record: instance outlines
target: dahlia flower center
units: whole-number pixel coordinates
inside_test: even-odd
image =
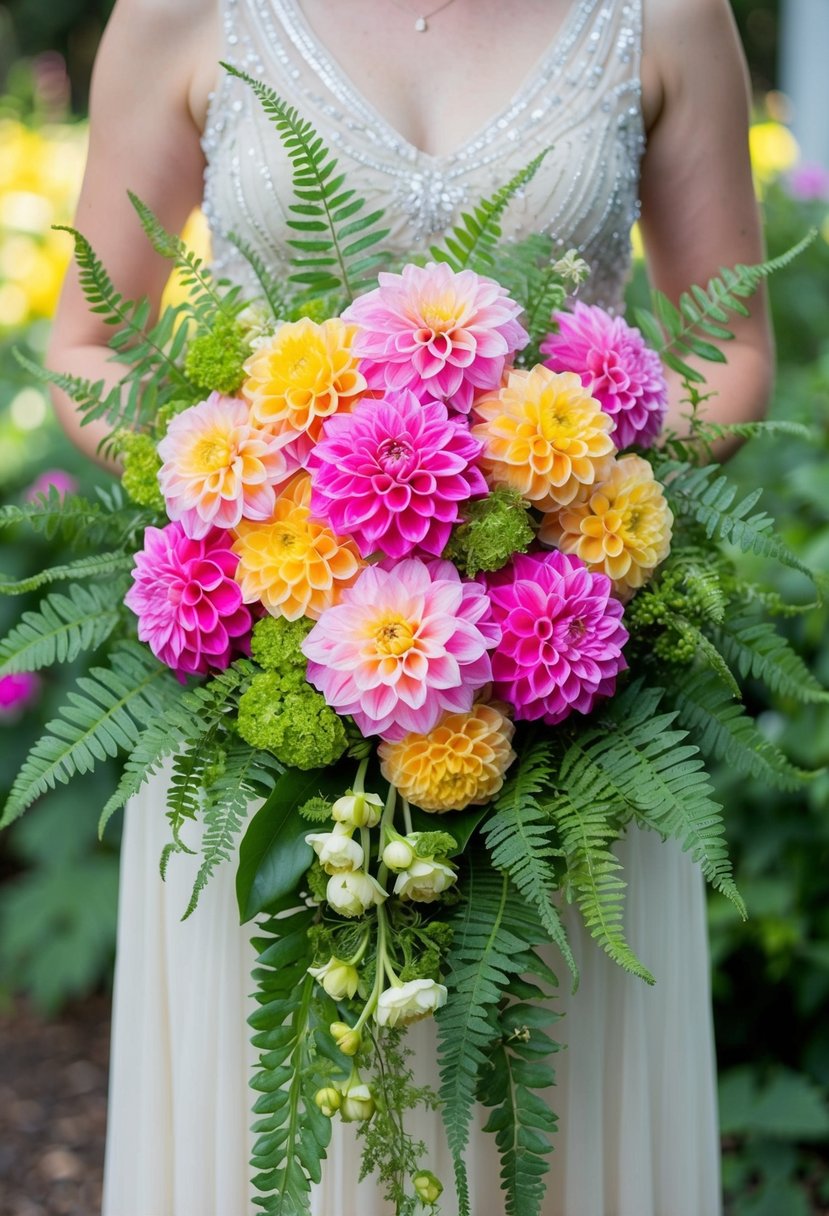
[[[377,456],[378,462],[383,469],[387,471],[391,468],[392,471],[403,462],[409,460],[413,454],[412,444],[406,439],[401,437],[395,438],[391,437],[383,441],[378,450]]]
[[[274,379],[280,380],[294,392],[314,395],[319,392],[321,384],[325,377],[324,373],[328,363],[323,349],[307,334],[300,338],[288,340],[274,358],[272,364]]]
[[[566,402],[559,397],[554,397],[543,402],[540,414],[541,432],[544,439],[555,445],[563,440],[572,438],[574,434],[578,432],[578,427],[567,407]]]
[[[414,632],[410,623],[401,616],[384,617],[375,627],[374,638],[378,653],[385,656],[400,656],[409,651],[415,645]]]
[[[423,327],[431,330],[433,334],[441,334],[449,332],[458,325],[458,306],[454,296],[447,293],[422,305],[420,312]]]
[[[574,617],[568,622],[567,631],[567,641],[573,643],[577,643],[583,638],[587,631],[587,626],[584,620],[580,617]]]
[[[228,467],[233,454],[233,446],[228,435],[217,430],[204,434],[193,447],[192,456],[192,463],[196,471],[206,474],[212,474]]]

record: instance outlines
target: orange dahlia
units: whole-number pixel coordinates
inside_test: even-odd
[[[299,457],[304,456],[319,436],[324,419],[349,407],[366,390],[366,382],[351,351],[356,328],[335,317],[318,324],[308,318],[295,322],[282,324],[271,338],[262,340],[244,366],[247,377],[241,392],[251,404],[251,417],[258,425],[267,427],[278,434],[291,430],[301,437]]]
[[[615,461],[608,478],[596,486],[588,498],[545,516],[539,534],[539,540],[569,554],[577,554],[592,570],[603,572],[612,579],[617,597],[625,601],[650,578],[656,568],[670,553],[673,515],[665,499],[662,486],[655,480],[650,464],[639,456],[629,455]]]
[[[257,524],[241,523],[235,530],[237,538],[232,549],[240,557],[236,577],[241,586],[245,603],[261,602],[272,616],[295,620],[304,616],[316,620],[324,610],[337,603],[342,590],[353,583],[363,565],[353,542],[336,536],[328,527],[312,518],[310,512],[310,476],[304,472],[294,477],[277,499],[273,516],[268,522]]]
[[[477,399],[474,408],[480,422],[471,429],[474,436],[485,443],[485,451],[480,463],[491,486],[509,485],[542,510],[570,504],[581,491],[607,476],[615,449],[610,434],[613,422],[573,372],[555,373],[539,365],[529,371],[513,370],[499,392]]]
[[[441,812],[462,810],[468,806],[485,804],[501,789],[506,771],[515,758],[511,743],[515,727],[503,709],[496,704],[479,703],[466,713],[446,713],[435,728],[425,734],[410,733],[398,741],[381,743],[378,749],[383,775],[404,797],[423,810]]]

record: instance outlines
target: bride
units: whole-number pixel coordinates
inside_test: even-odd
[[[385,207],[393,251],[428,249],[463,208],[505,182],[541,148],[552,147],[538,175],[511,207],[504,225],[508,238],[547,229],[564,249],[577,247],[593,270],[582,297],[619,308],[629,264],[629,230],[639,211],[651,278],[670,297],[732,263],[759,261],[762,252],[748,160],[745,68],[726,0],[429,0],[239,0],[118,0],[101,48],[93,88],[90,153],[77,221],[126,295],[158,300],[168,269],[148,248],[125,192],[135,191],[170,229],[179,230],[193,205],[203,201],[211,227],[216,268],[244,282],[247,271],[227,235],[237,232],[278,272],[287,262],[285,209],[290,200],[290,169],[276,136],[249,90],[217,67],[221,58],[265,81],[315,125],[368,203]],[[248,928],[238,927],[231,865],[217,875],[192,920],[180,923],[193,880],[184,857],[175,858],[165,885],[157,874],[166,829],[163,780],[154,777],[129,806],[125,820],[104,1216],[250,1216],[248,1026],[251,953]],[[562,991],[557,1086],[550,1100],[561,1118],[543,1216],[718,1216],[720,1209],[714,1063],[701,877],[679,849],[633,827],[618,848],[632,881],[626,926],[632,946],[658,979],[652,991],[614,966],[569,920],[583,981],[575,997]],[[772,353],[761,299],[728,348],[729,362],[708,372],[718,421],[749,419],[762,410],[769,387]],[[105,329],[85,307],[76,277],[69,277],[54,330],[50,365],[96,380],[109,377]],[[314,1216],[381,1216],[388,1211],[371,1179],[359,1183],[359,1152],[348,1128],[336,1123],[324,1180],[312,1197]],[[477,1129],[469,1153],[474,1216],[502,1216],[497,1160],[490,1138]],[[430,1145],[430,1166],[446,1185],[441,1211],[454,1216],[450,1164],[437,1113],[423,1113],[412,1129]],[[411,1033],[419,1074],[435,1080],[434,1028],[422,1022]],[[92,457],[101,432],[80,427],[71,402],[59,398],[55,406],[68,433]],[[668,424],[682,425],[678,385]]]

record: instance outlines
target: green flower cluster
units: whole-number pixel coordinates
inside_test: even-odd
[[[331,765],[343,755],[347,743],[344,723],[327,704],[322,696],[308,685],[299,671],[294,669],[285,673],[265,672],[254,677],[239,703],[237,725],[240,736],[251,746],[272,752],[283,764],[305,770]]]
[[[158,482],[158,473],[162,463],[157,454],[155,442],[148,434],[125,431],[120,433],[117,439],[117,450],[121,457],[123,466],[122,485],[129,498],[138,505],[163,511],[165,504]]]
[[[302,643],[313,627],[313,622],[303,617],[294,621],[267,616],[254,625],[251,642],[251,656],[266,671],[279,673],[285,676],[298,672],[300,683],[304,681],[306,660],[300,649]]]
[[[501,569],[514,553],[527,551],[534,538],[526,505],[517,491],[507,487],[498,487],[485,498],[466,505],[464,521],[456,526],[442,556],[454,562],[464,575],[474,578],[478,572]]]
[[[198,335],[190,342],[185,361],[185,373],[195,386],[206,393],[214,391],[231,396],[237,392],[245,379],[244,364],[251,354],[250,345],[242,328],[235,319],[220,315],[216,319],[212,331]]]
[[[648,634],[647,648],[662,661],[688,665],[694,660],[698,646],[698,633],[693,623],[711,617],[712,594],[710,578],[704,581],[691,578],[683,567],[663,569],[656,581],[635,597],[625,610],[625,626],[641,643],[646,640],[639,635]]]

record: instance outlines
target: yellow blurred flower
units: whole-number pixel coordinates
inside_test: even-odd
[[[181,234],[183,241],[205,264],[209,265],[211,256],[211,237],[206,218],[200,209],[195,209],[191,213]],[[174,271],[170,276],[164,289],[161,302],[161,310],[170,307],[175,307],[187,301],[189,293],[182,280],[180,271]]]
[[[480,463],[491,486],[509,485],[541,510],[549,510],[570,503],[582,490],[607,476],[615,447],[609,433],[614,423],[573,372],[556,373],[538,364],[530,371],[512,370],[500,392],[477,399],[474,408],[480,421],[471,432],[486,445]]]
[[[288,429],[307,435],[309,441],[317,441],[324,419],[340,410],[349,408],[367,387],[351,349],[356,328],[336,318],[318,324],[308,318],[299,321],[281,325],[271,338],[262,340],[244,367],[248,377],[241,391],[251,403],[252,416],[257,423],[278,431]]]
[[[441,812],[461,810],[468,806],[485,804],[501,789],[505,773],[516,756],[511,746],[515,726],[498,705],[480,703],[469,712],[446,714],[434,729],[426,734],[410,733],[397,742],[382,742],[378,748],[383,776],[408,800],[423,810]]]
[[[655,569],[669,555],[673,517],[665,499],[662,486],[654,478],[650,464],[638,455],[628,455],[615,462],[607,480],[596,486],[588,498],[545,516],[538,536],[542,542],[579,557],[593,570],[604,573],[612,579],[616,595],[624,602],[651,577]]]
[[[749,132],[749,144],[752,166],[757,183],[762,187],[794,167],[799,158],[799,148],[796,140],[788,128],[781,123],[773,121],[766,121],[752,125]]]
[[[324,610],[337,602],[341,591],[353,583],[364,563],[352,541],[337,537],[324,525],[310,518],[310,476],[304,472],[296,475],[277,498],[274,514],[269,522],[260,524],[243,522],[235,530],[236,538],[233,549],[240,559],[236,574],[246,604],[261,601],[271,615],[294,621],[304,616],[317,620]]]

